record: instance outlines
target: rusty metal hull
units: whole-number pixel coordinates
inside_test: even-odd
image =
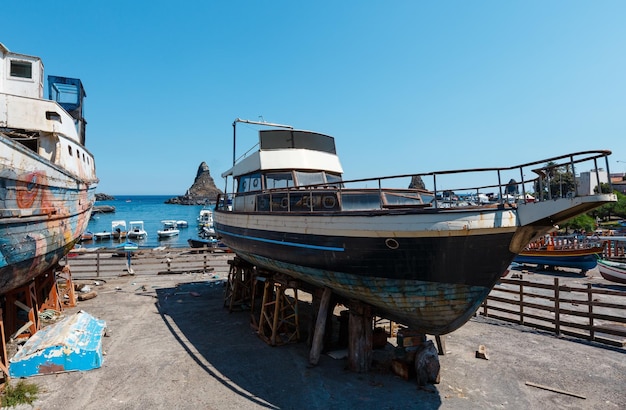
[[[0,135],[0,295],[21,286],[52,267],[66,254],[70,251],[86,229],[95,199],[96,180],[90,181],[70,173],[35,154],[1,133]]]

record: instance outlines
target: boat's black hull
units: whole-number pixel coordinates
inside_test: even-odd
[[[337,237],[289,233],[277,231],[265,231],[225,226],[217,223],[216,227],[220,234],[223,242],[236,252],[265,256],[285,263],[309,267],[314,269],[334,271],[357,276],[374,277],[382,279],[413,280],[451,284],[462,284],[472,286],[493,286],[496,280],[507,268],[515,255],[508,250],[513,233],[493,233],[480,236],[444,236],[395,239],[394,250],[388,246],[385,238],[371,238]]]
[[[370,304],[378,314],[428,334],[444,334],[455,330],[467,321],[480,305],[515,256],[507,249],[514,232],[490,233],[483,235],[461,236],[434,235],[430,237],[396,238],[392,244],[386,238],[359,238],[344,236],[326,236],[239,228],[215,222],[223,242],[240,257],[257,266],[286,274],[316,286],[328,287],[341,296]]]

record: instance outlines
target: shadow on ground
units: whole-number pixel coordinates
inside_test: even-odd
[[[345,359],[337,360],[323,354],[318,365],[312,368],[308,364],[309,349],[305,342],[272,347],[259,338],[250,324],[251,316],[249,311],[229,313],[223,302],[224,284],[213,284],[209,282],[180,283],[176,288],[157,289],[157,307],[164,321],[181,345],[210,376],[229,388],[234,393],[248,400],[251,405],[268,408],[293,409],[297,408],[318,409],[346,408],[409,409],[419,408],[423,409],[440,408],[441,398],[436,385],[430,391],[418,390],[414,380],[405,381],[386,370],[376,368],[368,373],[360,374],[347,371]],[[376,352],[374,358],[385,353]],[[387,351],[394,348],[389,345]]]

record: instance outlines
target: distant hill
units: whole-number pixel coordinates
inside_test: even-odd
[[[206,162],[202,162],[199,166],[194,182],[184,195],[168,199],[164,202],[170,204],[193,205],[202,205],[216,202],[217,196],[223,192],[216,187],[216,186]]]

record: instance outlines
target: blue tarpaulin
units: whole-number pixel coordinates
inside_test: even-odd
[[[56,323],[37,331],[9,361],[9,377],[21,377],[69,371],[83,371],[98,368],[102,365],[103,358],[102,349],[102,340],[106,327],[105,321],[97,319],[85,312],[81,311],[67,317]]]

